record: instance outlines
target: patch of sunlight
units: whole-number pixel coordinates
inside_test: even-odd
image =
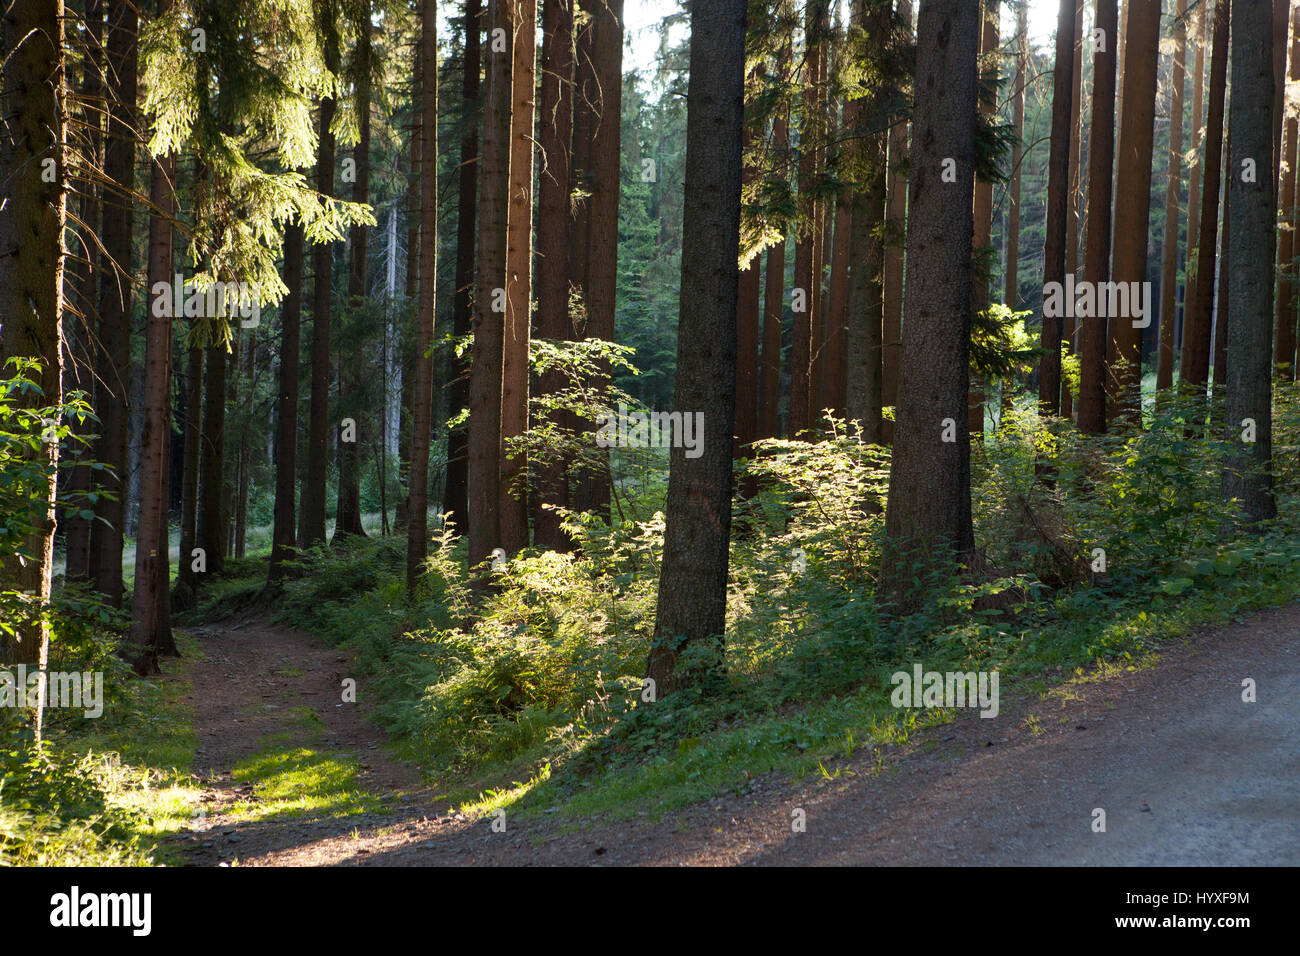
[[[232,770],[231,778],[242,783],[253,783],[256,799],[238,805],[232,812],[238,819],[253,820],[312,815],[323,817],[347,816],[379,810],[382,802],[359,783],[360,766],[350,755],[298,748],[264,752],[242,762]]]

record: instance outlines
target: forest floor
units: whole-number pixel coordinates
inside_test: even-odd
[[[536,813],[477,818],[456,812],[411,766],[394,757],[385,735],[366,719],[366,705],[340,702],[352,659],[346,650],[324,647],[305,634],[253,619],[194,629],[204,655],[190,670],[199,740],[194,770],[203,783],[200,815],[173,843],[184,861],[199,865],[511,865],[980,864],[1223,865],[1300,863],[1300,605],[1292,604],[1171,642],[1141,668],[1111,668],[1021,699],[1003,691],[998,718],[963,710],[952,722],[920,731],[903,746],[826,765],[826,773],[797,782],[780,773],[759,777],[744,796],[730,795],[650,820],[576,820]],[[1259,702],[1243,702],[1243,680],[1254,680]],[[1093,832],[1097,808],[1105,810],[1106,832]],[[798,809],[806,819],[806,831],[793,832]]]

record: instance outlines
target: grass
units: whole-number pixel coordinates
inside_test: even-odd
[[[232,777],[236,782],[254,785],[255,800],[239,803],[230,812],[237,819],[250,821],[351,816],[380,809],[383,801],[367,790],[360,779],[362,767],[353,755],[337,751],[327,752],[307,747],[283,747],[276,744],[241,762],[232,769]]]

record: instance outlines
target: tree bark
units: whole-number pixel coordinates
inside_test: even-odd
[[[437,0],[421,0],[421,71],[420,176],[419,295],[415,317],[415,342],[414,373],[411,394],[411,424],[408,490],[406,583],[409,596],[414,594],[428,554],[428,465],[432,426],[433,380],[433,359],[429,352],[435,334],[437,257],[437,169],[438,151],[437,128],[438,75],[437,48]],[[480,303],[489,303],[491,296],[479,295]]]
[[[732,491],[732,443],[735,403],[736,328],[746,17],[746,0],[715,0],[692,4],[681,285],[675,411],[704,414],[702,454],[688,459],[685,448],[672,448],[662,570],[659,582],[655,632],[645,674],[658,696],[719,673],[723,663]]]
[[[282,316],[278,401],[275,445],[276,461],[272,551],[268,572],[268,583],[274,584],[285,575],[284,564],[295,557],[295,502],[301,324],[304,236],[301,224],[293,223],[286,227],[284,252],[286,296]],[[183,566],[186,559],[183,551],[181,557]]]
[[[99,472],[97,490],[103,495],[95,505],[96,519],[92,527],[92,572],[96,589],[112,607],[122,607],[123,536],[125,527],[127,440],[131,370],[131,334],[133,202],[126,196],[134,187],[134,175],[137,80],[138,16],[136,5],[128,0],[107,0],[106,87],[107,126],[104,173],[109,181],[104,202],[98,337],[103,350],[95,409],[101,424],[96,456],[108,469]]]
[[[1234,251],[1228,268],[1234,319],[1228,325],[1227,418],[1225,439],[1228,443],[1221,488],[1225,500],[1236,499],[1242,515],[1251,523],[1272,519],[1277,513],[1271,480],[1272,431],[1270,346],[1272,342],[1274,245],[1276,207],[1275,178],[1269,174],[1273,142],[1270,122],[1274,103],[1273,23],[1269,15],[1269,0],[1232,0],[1232,82],[1230,152],[1228,187],[1228,220]],[[1245,160],[1255,160],[1259,173],[1251,180],[1242,173]],[[1254,426],[1253,442],[1242,439],[1249,420]]]
[[[1105,47],[1097,46],[1094,56],[1092,107],[1089,148],[1087,220],[1084,255],[1084,279],[1094,290],[1109,280],[1110,268],[1116,93],[1116,66],[1117,6],[1115,0],[1098,0],[1095,28],[1105,37]],[[1105,393],[1105,371],[1107,340],[1106,318],[1095,316],[1080,318],[1080,389],[1077,409],[1078,427],[1085,433],[1104,433],[1106,422]]]
[[[523,435],[528,430],[529,364],[532,288],[532,220],[534,184],[534,138],[536,35],[536,0],[516,0],[514,7],[514,36],[510,117],[509,206],[507,213],[506,306],[503,330],[501,418],[500,511],[500,545],[512,557],[529,545],[528,500],[526,484],[527,456],[521,451],[514,451],[507,442]]]
[[[1185,77],[1186,21],[1187,0],[1178,0],[1174,20],[1174,47],[1171,74],[1171,97],[1168,170],[1163,237],[1161,285],[1161,311],[1159,321],[1159,341],[1156,388],[1159,393],[1172,388],[1173,376],[1175,331],[1178,297],[1179,208],[1181,187],[1183,142],[1182,131]]]
[[[882,358],[882,405],[896,407],[902,329],[904,278],[904,241],[907,211],[907,184],[908,124],[900,118],[891,129],[889,141],[889,177],[886,233],[885,237],[883,294],[884,306]],[[912,25],[912,0],[898,0],[896,17],[903,24],[910,40]],[[892,441],[892,422],[882,424],[882,438],[887,441]]]
[[[1118,151],[1112,280],[1117,283],[1143,283],[1147,279],[1149,220],[1153,157],[1156,86],[1161,9],[1161,0],[1148,0],[1129,9],[1123,70],[1126,95]],[[1124,421],[1133,428],[1141,428],[1141,366],[1142,322],[1150,322],[1154,316],[1109,315],[1109,343],[1115,354],[1107,369],[1107,419]]]
[[[1075,55],[1075,0],[1060,0],[1055,50],[1056,56],[1053,80],[1052,128],[1050,145],[1047,220],[1044,249],[1044,284],[1065,282],[1066,254],[1069,217],[1071,173],[1069,167],[1073,109],[1073,62]],[[1054,416],[1060,414],[1062,386],[1060,355],[1065,318],[1048,316],[1043,312],[1040,343],[1045,352],[1041,360],[1039,382],[1039,415]]]
[[[1211,353],[1211,312],[1213,303],[1215,252],[1215,235],[1218,224],[1218,201],[1223,148],[1225,98],[1229,29],[1228,0],[1217,0],[1215,10],[1213,48],[1211,57],[1209,95],[1196,269],[1195,278],[1189,284],[1190,295],[1185,309],[1184,330],[1179,379],[1191,388],[1193,394],[1203,394],[1208,379]]]
[[[1284,224],[1278,231],[1278,256],[1277,265],[1278,281],[1275,328],[1274,376],[1283,381],[1294,379],[1296,347],[1296,288],[1294,258],[1296,253],[1295,234],[1296,224],[1295,213],[1297,189],[1297,118],[1293,115],[1286,117],[1284,143],[1281,155],[1286,165],[1283,173],[1279,216]],[[1300,82],[1300,6],[1292,12],[1292,34],[1289,75],[1291,82]],[[1286,99],[1279,91],[1278,99]]]
[[[970,500],[969,431],[963,427],[968,393],[972,276],[973,204],[978,53],[981,31],[978,5],[962,0],[930,0],[921,4],[917,26],[917,62],[912,136],[903,351],[886,521],[887,557],[878,587],[879,593],[905,612],[918,607],[928,570],[943,569],[974,547]],[[944,170],[955,167],[955,181],[944,182]]]

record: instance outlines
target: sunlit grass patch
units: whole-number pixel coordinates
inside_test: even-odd
[[[236,782],[254,784],[257,799],[237,806],[232,812],[237,818],[255,820],[305,816],[328,817],[346,816],[379,810],[383,804],[360,783],[360,766],[351,755],[299,747],[287,750],[273,749],[243,761],[234,768],[231,775]]]

